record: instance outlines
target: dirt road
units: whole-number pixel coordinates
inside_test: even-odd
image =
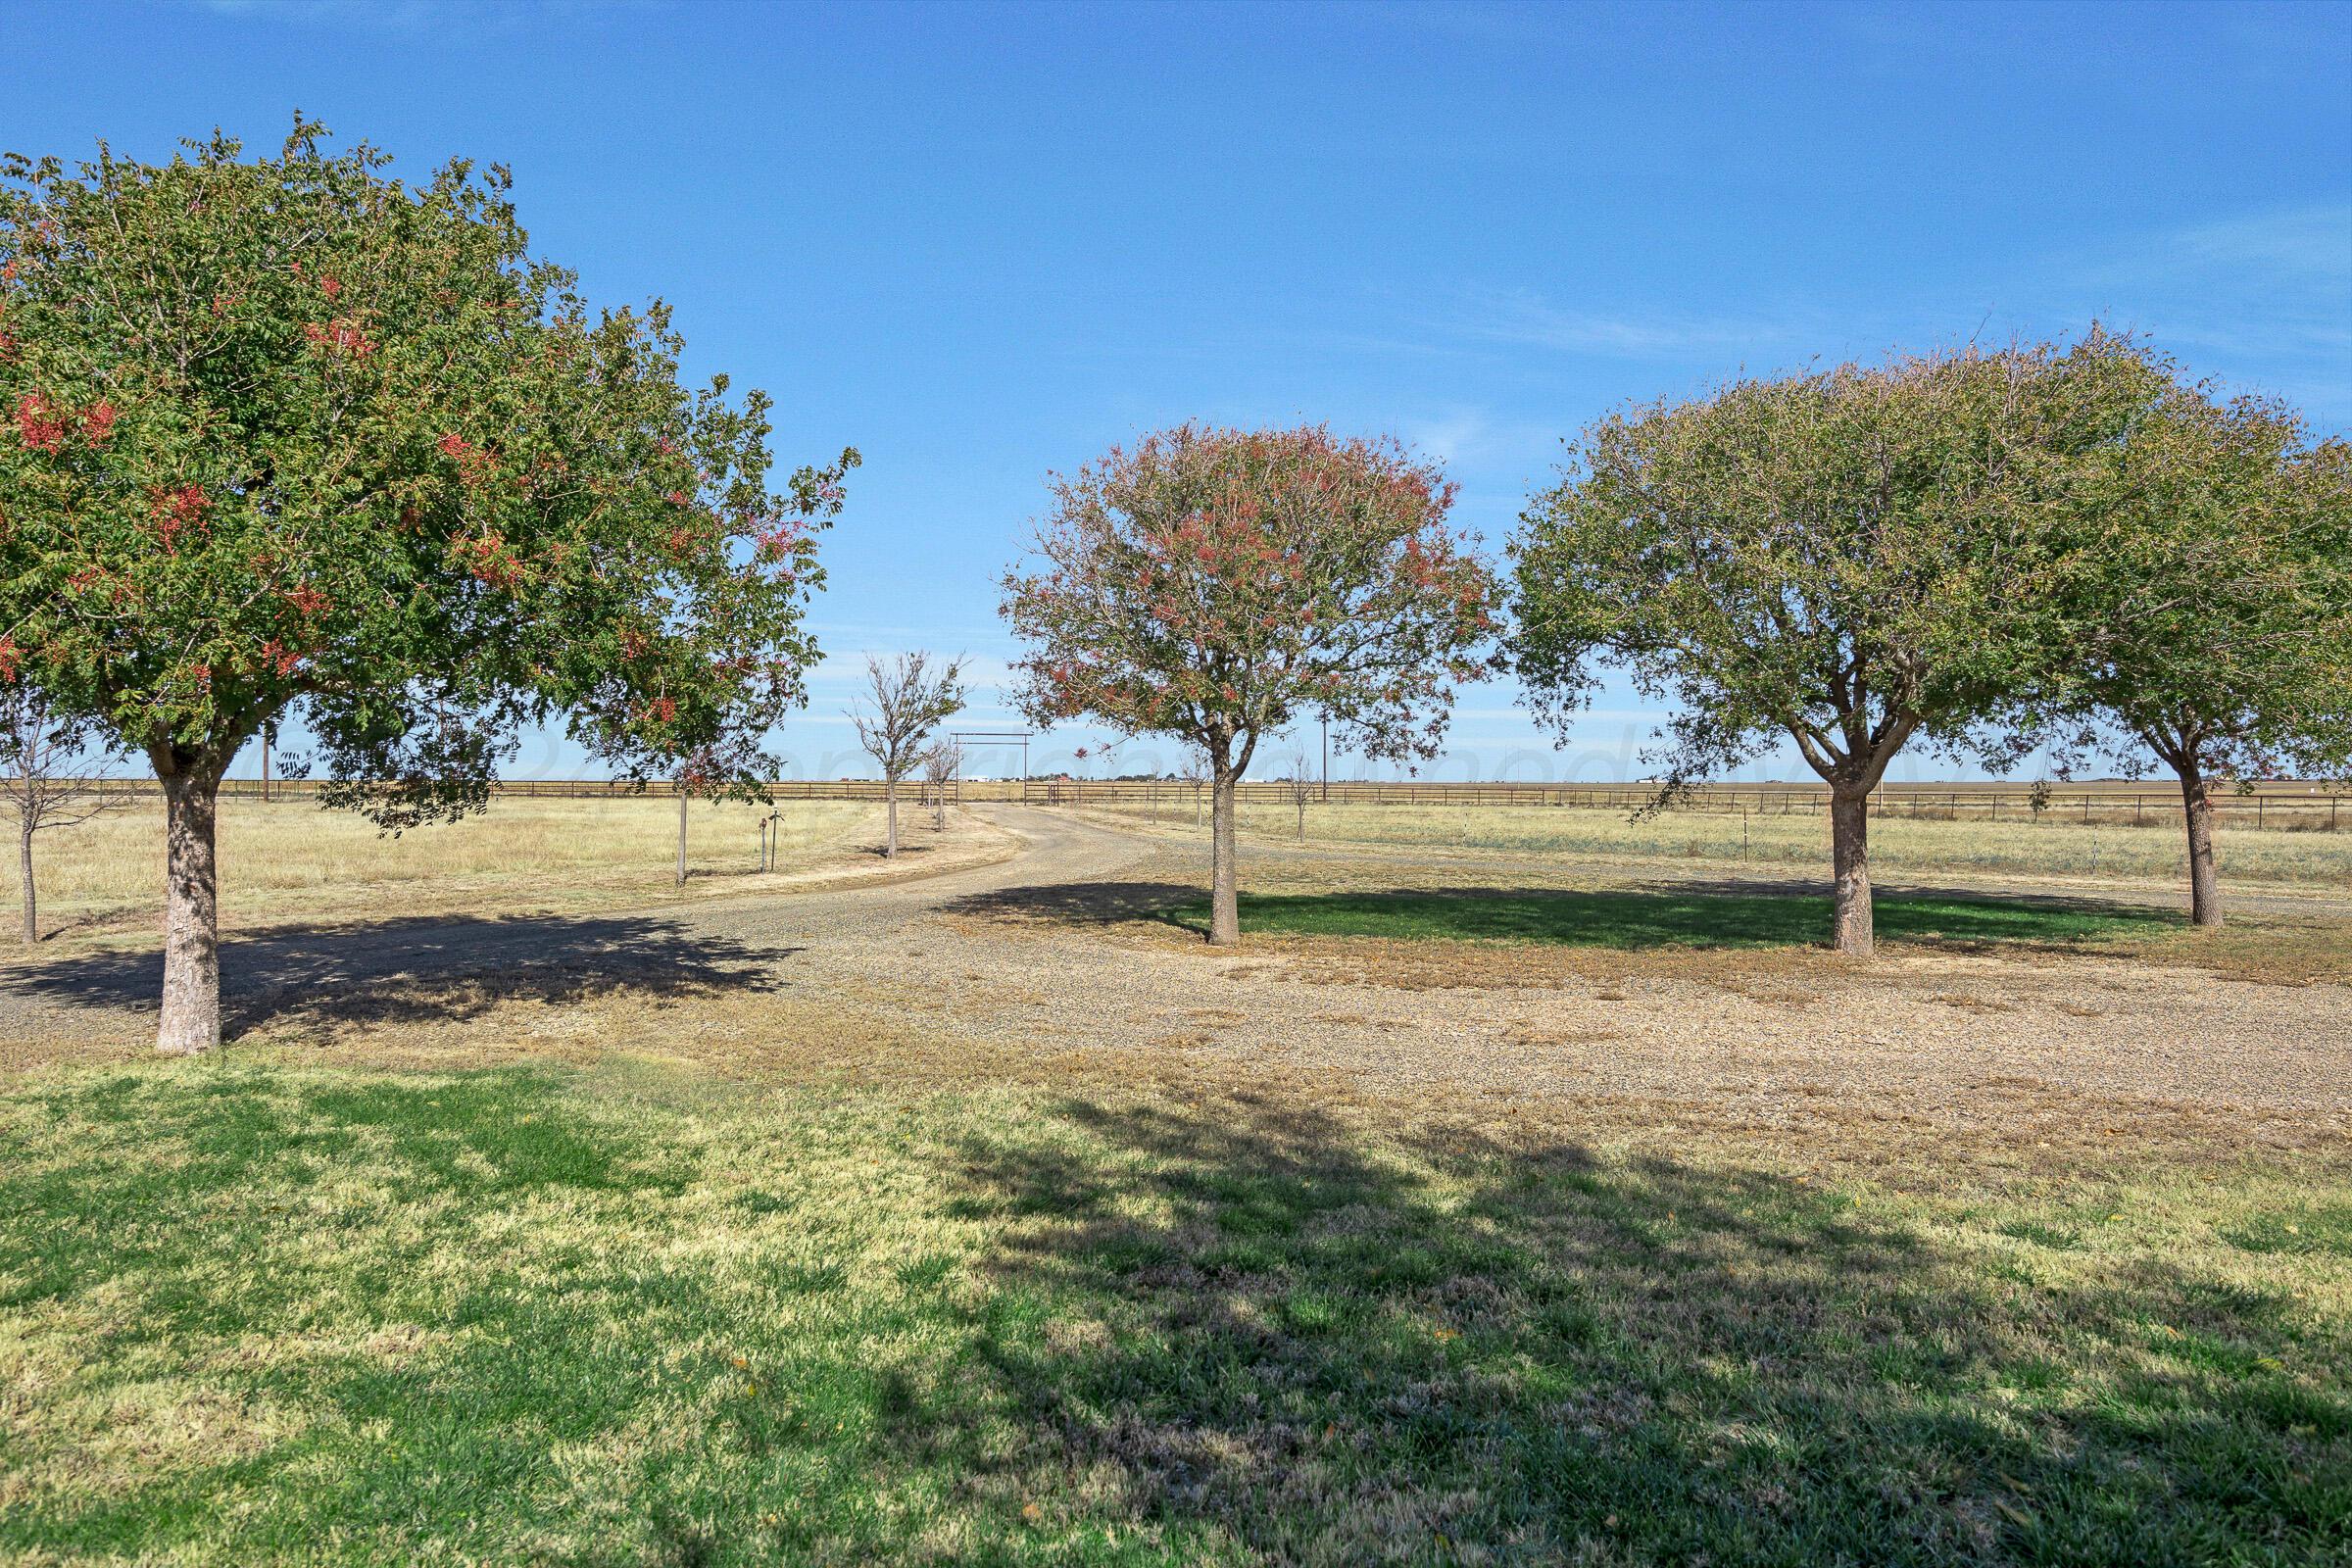
[[[1719,958],[1697,975],[1606,960],[1515,981],[1490,968],[1452,987],[1401,983],[1291,943],[1220,953],[1137,915],[1200,887],[1199,846],[1150,840],[1041,808],[984,808],[1029,842],[1017,859],[918,881],[834,892],[705,901],[611,914],[401,920],[264,930],[229,938],[223,956],[231,1032],[296,1039],[418,1024],[497,1030],[556,1009],[592,1036],[610,997],[662,998],[673,1031],[757,1029],[727,1013],[730,996],[776,995],[843,1020],[920,1019],[924,1038],[1079,1057],[1140,1053],[1204,1071],[1224,1065],[1386,1102],[1445,1103],[1453,1113],[1509,1117],[1540,1103],[1571,1103],[1651,1120],[1700,1116],[1794,1130],[1823,1115],[1880,1117],[1892,1135],[1965,1138],[1997,1107],[2012,1127],[2022,1098],[2063,1137],[2125,1121],[2230,1124],[2254,1140],[2304,1146],[2352,1136],[2352,988],[2221,982],[2198,970],[2082,958],[2034,961],[1941,956],[1892,958],[1871,966]],[[153,952],[92,950],[0,972],[0,1038],[71,1049],[73,1056],[138,1054],[161,962]]]

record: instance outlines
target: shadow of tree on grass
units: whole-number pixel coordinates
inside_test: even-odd
[[[536,915],[469,918],[430,917],[278,927],[222,941],[223,1025],[230,1034],[283,1024],[327,1033],[363,1024],[463,1021],[510,1002],[576,1003],[626,989],[670,998],[777,990],[776,964],[799,949],[755,947],[658,917]],[[77,1006],[152,1010],[161,989],[160,952],[93,951],[0,972],[0,990]]]
[[[1596,1156],[1569,1142],[1503,1143],[1453,1130],[1381,1141],[1295,1102],[1070,1099],[1050,1106],[773,1101],[738,1122],[584,1094],[589,1079],[507,1069],[437,1075],[157,1071],[86,1075],[0,1102],[0,1302],[58,1372],[24,1391],[24,1478],[0,1521],[0,1547],[53,1560],[272,1561],[331,1536],[354,1560],[407,1560],[427,1533],[447,1555],[496,1562],[1689,1563],[2323,1562],[2341,1555],[2352,1506],[2351,1330],[2235,1269],[2084,1243],[2090,1224],[1933,1229],[1893,1200],[1827,1192],[1749,1164]]]
[[[1676,879],[1633,889],[1591,891],[1494,886],[1240,895],[1245,934],[1492,941],[1631,951],[1660,948],[1771,948],[1824,945],[1831,926],[1831,898],[1805,883]],[[1946,948],[2071,951],[2087,942],[2176,929],[2182,921],[2175,911],[2064,894],[1990,898],[1962,889],[1922,888],[1881,895],[1875,904],[1877,929],[1884,941],[1936,943]],[[1144,880],[1104,880],[999,888],[955,899],[942,907],[952,914],[1084,926],[1152,920],[1205,934],[1209,917],[1206,894],[1196,884]]]
[[[2287,1298],[2192,1276],[2154,1258],[2054,1273],[1999,1250],[1950,1252],[1901,1219],[1762,1170],[1597,1161],[1573,1145],[1509,1150],[1452,1134],[1383,1152],[1311,1112],[1261,1101],[1194,1111],[1075,1102],[1032,1139],[966,1141],[957,1212],[1002,1221],[999,1288],[1048,1301],[1048,1326],[978,1335],[992,1395],[916,1401],[896,1424],[901,1441],[959,1453],[975,1494],[1034,1494],[1049,1476],[1206,1555],[1281,1561],[1879,1562],[2311,1560],[2345,1542],[2352,1488],[2352,1400],[2314,1373],[2352,1346],[2340,1331],[2313,1335]],[[983,1437],[989,1424],[1021,1435],[1009,1449]]]
[[[1752,887],[1678,884],[1632,891],[1567,891],[1501,887],[1298,894],[1242,894],[1243,929],[1271,934],[1459,940],[1498,940],[1629,951],[1656,947],[1757,948],[1819,945],[1830,930],[1832,902],[1825,894],[1754,891]],[[2166,911],[2087,901],[2021,900],[1910,893],[1878,898],[1874,916],[1881,939],[1966,945],[2059,946],[2177,926],[2180,919]],[[1207,903],[1197,891],[1161,908],[1158,916],[1188,929],[1206,930]]]

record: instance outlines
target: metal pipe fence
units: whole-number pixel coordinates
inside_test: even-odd
[[[2127,782],[2036,790],[2011,785],[1884,785],[1872,796],[1872,815],[1884,819],[2178,829],[2181,803],[2178,792]],[[1651,794],[1639,787],[1425,781],[1332,781],[1315,799],[1319,806],[1612,809],[1629,812],[1648,804]],[[1047,778],[959,781],[950,788],[954,802],[1126,808],[1188,806],[1206,788],[1184,780]],[[2352,797],[2316,782],[2263,781],[2251,793],[2216,792],[2217,824],[2233,829],[2327,831],[2352,829]],[[1800,783],[1704,787],[1693,792],[1674,811],[1756,816],[1827,814],[1827,789]],[[495,800],[623,800],[634,796],[673,799],[678,787],[667,780],[636,786],[623,781],[521,779],[492,785]],[[778,780],[767,787],[778,801],[883,801],[886,787],[878,779]],[[316,800],[321,785],[314,780],[269,780],[234,778],[222,781],[221,794],[231,800],[300,803]],[[1294,806],[1290,781],[1259,779],[1236,785],[1241,804]],[[160,793],[153,779],[105,780],[101,788],[138,796]],[[899,786],[903,800],[928,805],[931,791],[909,779]]]
[[[2040,794],[2031,789],[1894,785],[1873,792],[1870,814],[1879,819],[2001,822],[2178,828],[2182,802],[2178,792],[2094,786]],[[1651,803],[1652,792],[1634,788],[1432,782],[1332,782],[1327,799],[1330,804],[1386,807],[1598,808],[1631,812]],[[2220,825],[2238,828],[2326,831],[2352,828],[2352,797],[2316,786],[2273,781],[2248,794],[2217,791],[2213,805]],[[1795,785],[1702,787],[1670,808],[1677,813],[1826,816],[1831,799],[1826,789]],[[1062,780],[1033,782],[1032,803],[1115,807],[1190,801],[1194,786],[1178,781]],[[1245,781],[1235,786],[1243,805],[1293,805],[1293,787],[1288,781]]]

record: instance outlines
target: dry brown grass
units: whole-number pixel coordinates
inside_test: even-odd
[[[775,872],[759,871],[759,825],[767,808],[697,802],[689,807],[687,885],[675,885],[677,809],[673,800],[647,798],[612,800],[500,800],[481,815],[390,838],[354,814],[295,802],[223,801],[220,836],[223,924],[233,928],[285,921],[594,908],[632,903],[829,884],[849,876],[906,875],[1007,858],[1016,849],[1012,838],[968,812],[956,812],[945,835],[903,810],[902,858],[894,867],[877,867],[883,813],[866,803],[788,802],[778,807],[780,857]],[[160,808],[144,803],[37,839],[36,871],[44,934],[87,934],[141,928],[160,912],[162,874]],[[12,879],[3,910],[15,910],[21,897]]]
[[[2180,930],[2118,942],[2117,953],[2141,961],[2205,969],[2224,979],[2269,985],[2352,985],[2352,920],[2264,914],[2241,916],[2218,931]]]
[[[677,811],[674,800],[648,796],[606,800],[499,799],[484,813],[393,837],[381,834],[364,817],[295,800],[264,804],[236,796],[222,801],[220,855],[232,885],[279,894],[356,886],[381,887],[457,878],[660,876],[674,870]],[[161,804],[144,801],[41,839],[41,879],[51,901],[150,898],[162,874]],[[756,869],[760,807],[696,802],[689,807],[689,871],[696,875]],[[874,807],[853,803],[791,802],[781,807],[787,854],[833,843],[877,815]]]
[[[1680,810],[1638,822],[1613,808],[1309,805],[1306,815],[1307,845],[1390,847],[1416,852],[1494,852],[1516,857],[1568,857],[1744,866],[1759,873],[1823,868],[1829,856],[1826,819],[1819,815],[1737,815]],[[2185,879],[2184,835],[2178,817],[2151,810],[2145,826],[2083,826],[2062,821],[1937,821],[1891,815],[1872,820],[1871,847],[1873,862],[1887,876],[1953,872],[2175,885]],[[2352,889],[2352,833],[2260,829],[2231,825],[2218,837],[2224,883],[2342,892]],[[1250,806],[1239,810],[1245,855],[1253,844],[1275,851],[1298,841],[1293,808]],[[1199,838],[1188,814],[1089,806],[1086,815],[1167,836]]]

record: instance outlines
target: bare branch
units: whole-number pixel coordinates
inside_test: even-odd
[[[887,661],[873,654],[866,657],[868,691],[847,711],[863,750],[878,762],[887,781],[894,783],[911,773],[924,760],[926,741],[939,724],[962,708],[965,692],[961,679],[964,661],[959,657],[935,669],[929,652],[917,650]]]

